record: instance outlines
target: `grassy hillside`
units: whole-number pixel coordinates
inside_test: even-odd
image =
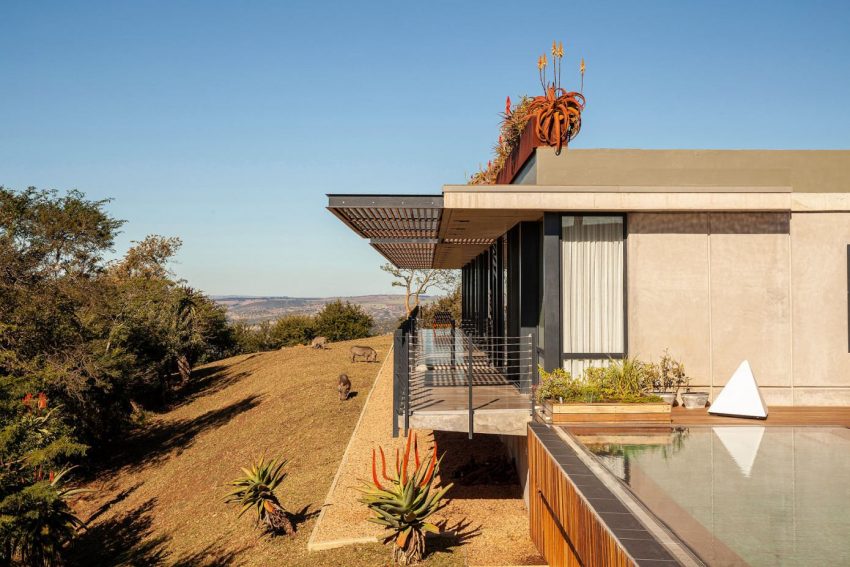
[[[91,517],[90,528],[77,545],[75,563],[90,565],[381,565],[389,555],[386,549],[376,544],[307,555],[306,543],[380,364],[350,363],[347,358],[349,343],[334,343],[327,352],[298,347],[232,358],[200,368],[195,386],[180,405],[154,418],[144,433],[128,440],[126,446],[88,486],[95,491],[76,506],[83,518]],[[237,507],[222,502],[228,491],[226,483],[240,474],[240,468],[261,455],[287,457],[289,475],[279,493],[286,508],[297,515],[297,534],[291,538],[263,536],[248,514],[237,520]],[[346,403],[338,401],[335,382],[340,371],[349,374],[356,395]],[[356,341],[377,348],[380,363],[386,359],[391,341],[389,335]],[[456,558],[440,553],[431,561],[443,565]]]

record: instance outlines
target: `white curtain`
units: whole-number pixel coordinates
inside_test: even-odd
[[[580,375],[586,367],[606,364],[608,358],[605,353],[624,353],[624,261],[623,218],[619,216],[565,216],[562,221],[563,319],[564,353],[600,353],[600,358],[593,360],[565,360],[565,368],[575,375]]]

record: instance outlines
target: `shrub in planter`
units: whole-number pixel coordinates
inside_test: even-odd
[[[670,356],[668,350],[666,350],[658,363],[648,365],[649,380],[652,386],[652,393],[657,395],[669,403],[675,404],[679,389],[688,385],[690,380],[685,373],[685,369],[684,364]]]
[[[568,371],[558,368],[549,373],[540,368],[541,384],[538,388],[538,401],[548,400],[560,403],[610,403],[614,402],[631,403],[650,403],[663,401],[657,396],[649,393],[650,385],[647,364],[634,357],[613,361],[606,367],[591,367],[586,369],[582,378],[573,377]]]

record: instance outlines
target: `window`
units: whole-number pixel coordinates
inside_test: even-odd
[[[562,216],[562,312],[564,365],[573,375],[581,374],[586,366],[603,365],[611,358],[622,358],[625,353],[625,299],[624,294],[625,270],[625,240],[623,216]]]

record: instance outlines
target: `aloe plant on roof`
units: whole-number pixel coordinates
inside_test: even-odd
[[[391,531],[383,543],[393,542],[393,560],[395,564],[408,565],[419,562],[425,553],[425,532],[439,533],[437,526],[425,521],[445,504],[444,497],[453,484],[440,488],[435,485],[441,459],[438,455],[436,442],[425,459],[420,459],[416,434],[411,431],[408,435],[403,456],[396,451],[394,476],[387,475],[386,456],[380,447],[381,473],[379,479],[376,451],[372,451],[371,483],[367,482],[360,500],[376,514],[368,520]],[[410,467],[411,447],[414,467]]]
[[[242,508],[239,517],[252,508],[256,510],[258,523],[263,522],[270,533],[282,533],[286,535],[294,533],[294,529],[286,511],[282,506],[274,492],[287,475],[282,470],[287,461],[280,459],[272,459],[268,461],[261,457],[258,462],[253,464],[250,470],[241,468],[246,475],[230,482],[236,489],[227,496],[226,501],[242,504]]]

